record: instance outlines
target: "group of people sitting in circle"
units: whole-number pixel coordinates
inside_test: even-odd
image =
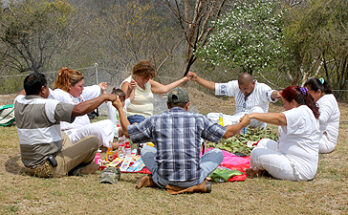
[[[127,136],[135,145],[153,141],[154,147],[145,144],[141,150],[142,160],[152,174],[141,177],[137,182],[136,188],[147,186],[171,189],[179,192],[183,190],[210,192],[211,184],[206,179],[224,159],[221,150],[215,149],[200,155],[202,138],[217,143],[223,138],[228,138],[239,133],[245,126],[262,127],[271,124],[279,126],[279,140],[262,139],[252,151],[250,158],[250,169],[245,170],[249,176],[257,176],[267,171],[273,178],[296,181],[313,179],[317,171],[319,153],[331,153],[337,144],[340,113],[337,102],[327,82],[323,79],[310,78],[303,87],[289,86],[281,91],[273,90],[265,84],[257,82],[250,73],[239,74],[238,79],[224,83],[216,83],[202,78],[193,72],[189,72],[185,77],[166,85],[153,80],[155,76],[155,67],[148,61],[141,61],[132,68],[132,74],[122,82],[120,88],[114,87],[111,93],[106,93],[107,83],[85,87],[82,73],[64,66],[59,72],[51,90],[45,77],[42,73],[32,73],[24,79],[24,88],[15,99],[15,115],[22,161],[28,173],[41,177],[58,177],[66,175],[77,175],[93,173],[99,168],[93,161],[97,150],[103,148],[117,148],[118,144],[114,137]],[[225,126],[217,124],[218,112],[205,115],[189,112],[190,99],[187,92],[178,86],[188,81],[193,81],[206,88],[214,91],[216,95],[232,96],[235,100],[236,112],[233,116],[223,115]],[[91,123],[87,114],[106,101],[107,103],[109,119]],[[154,107],[154,94],[167,94],[167,106],[169,110],[161,114],[153,115]],[[282,99],[285,111],[280,113],[268,113],[269,103]],[[117,111],[120,119],[115,119]],[[120,127],[116,126],[119,120]]]

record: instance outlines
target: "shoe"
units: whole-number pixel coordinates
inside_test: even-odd
[[[168,193],[173,195],[174,194],[191,193],[199,192],[202,193],[210,193],[212,189],[212,184],[210,181],[204,180],[201,184],[192,186],[187,188],[182,188],[170,185],[167,185],[166,187],[168,191]]]
[[[96,172],[99,168],[99,165],[98,165],[93,162],[92,162],[88,164],[81,164],[70,171],[69,170],[68,176],[79,176],[88,174],[92,174]]]
[[[136,189],[139,189],[143,187],[157,187],[157,186],[153,181],[151,176],[147,175],[145,176],[141,176],[143,177],[139,178],[136,184]]]

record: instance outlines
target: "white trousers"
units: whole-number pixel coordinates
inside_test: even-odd
[[[93,135],[97,137],[99,141],[99,146],[103,145],[103,146],[107,147],[111,147],[111,143],[113,142],[114,136],[114,126],[111,120],[104,120],[88,124],[84,126],[67,130],[64,131],[70,139],[73,144],[82,138],[88,136]]]
[[[250,168],[257,170],[266,170],[269,174],[275,178],[280,179],[296,181],[298,180],[298,173],[293,166],[290,160],[283,154],[278,151],[278,143],[272,140],[268,139],[263,139],[258,143],[257,147],[252,150],[250,160]]]
[[[327,154],[325,153],[330,153],[334,150],[337,143],[338,142],[334,143],[330,141],[329,140],[327,136],[327,134],[323,134],[319,144],[319,153],[322,153]]]
[[[254,107],[250,110],[246,112],[240,112],[233,115],[227,115],[223,114],[223,121],[225,126],[230,125],[237,124],[240,122],[240,118],[244,116],[245,114],[254,113],[264,113],[264,111],[261,107],[255,106],[257,107]],[[253,127],[266,127],[266,124],[257,120],[253,119],[252,119],[250,123],[250,126]],[[218,121],[220,113],[216,113],[212,112],[214,113],[208,113],[207,116],[210,119],[215,122],[219,122]]]

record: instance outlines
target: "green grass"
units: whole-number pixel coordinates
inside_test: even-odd
[[[0,214],[144,214],[348,214],[348,146],[347,142],[348,136],[348,126],[344,123],[340,128],[339,142],[336,149],[332,154],[320,155],[319,169],[314,180],[307,182],[296,182],[276,180],[268,177],[249,179],[243,182],[221,183],[214,183],[211,194],[188,194],[172,196],[164,190],[149,188],[135,190],[135,182],[142,174],[122,174],[120,183],[112,185],[98,183],[99,174],[80,177],[68,177],[48,179],[35,178],[20,173],[21,163],[16,127],[0,128],[0,179],[1,183],[0,190]],[[342,121],[348,121],[346,114],[342,114]]]

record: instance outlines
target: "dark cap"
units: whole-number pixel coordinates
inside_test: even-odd
[[[183,89],[179,87],[172,90],[168,93],[168,103],[174,103],[172,104],[179,103],[185,103],[189,102],[189,97],[187,92]]]

